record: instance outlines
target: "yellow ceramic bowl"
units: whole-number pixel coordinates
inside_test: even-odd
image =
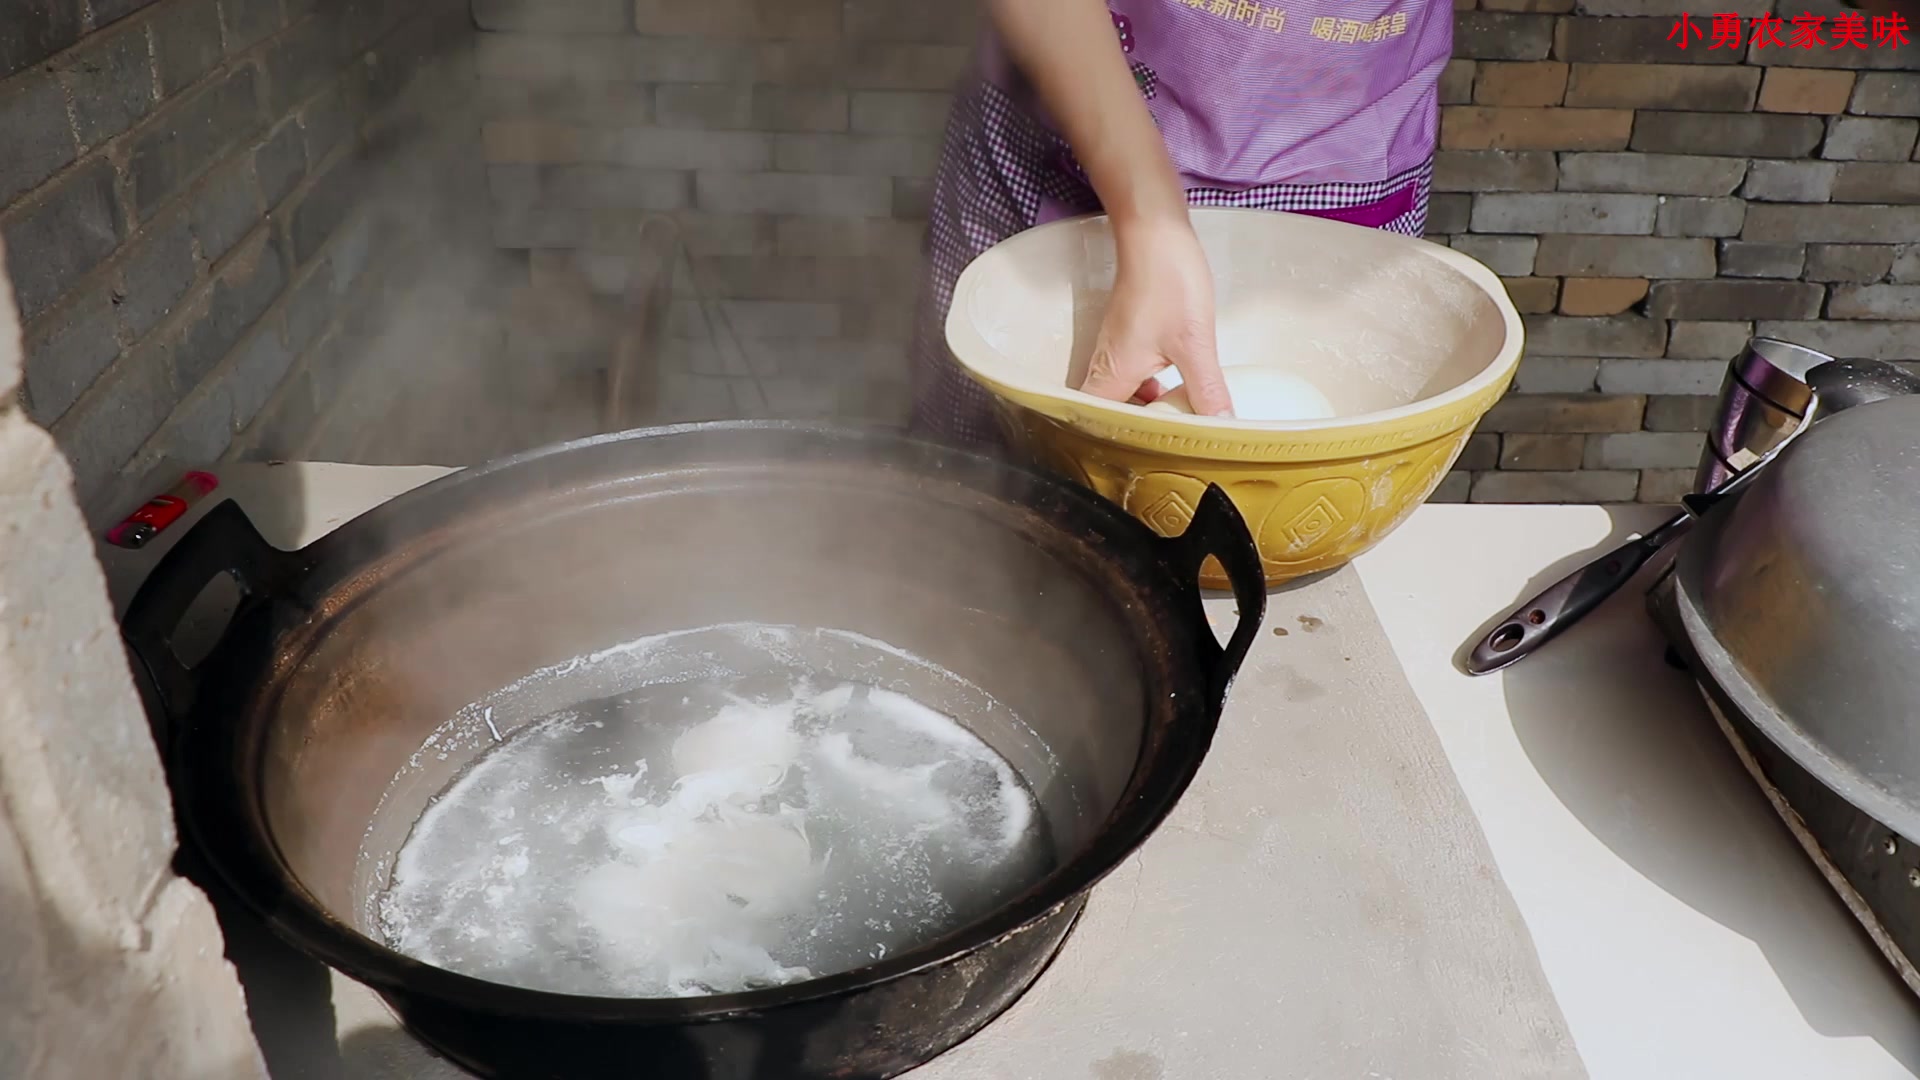
[[[1207,482],[1223,486],[1254,530],[1270,584],[1337,567],[1378,543],[1431,494],[1450,468],[1478,421],[1505,392],[1521,356],[1523,325],[1499,278],[1477,261],[1445,247],[1373,229],[1285,212],[1207,208],[1191,214],[1215,275],[1218,337],[1222,365],[1266,364],[1312,381],[1334,405],[1338,418],[1318,421],[1250,421],[1167,413],[1103,400],[1067,388],[1069,371],[1083,367],[1104,314],[1115,270],[1110,224],[1104,216],[1069,219],[1028,230],[991,248],[964,269],[945,327],[949,348],[964,370],[994,393],[1013,443],[1039,463],[1086,484],[1166,536],[1183,531]],[[1224,586],[1218,567],[1209,563],[1203,583]]]

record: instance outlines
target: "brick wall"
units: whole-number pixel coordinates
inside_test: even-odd
[[[470,39],[462,2],[400,0],[41,0],[0,5],[0,226],[25,328],[25,377],[19,400],[67,452],[83,500],[107,490],[129,466],[165,453],[202,461],[242,453],[274,454],[298,446],[334,384],[352,368],[352,334],[373,308],[381,247],[394,239],[370,205],[387,171],[380,147],[432,145],[416,125],[395,122],[443,57]]]
[[[0,274],[0,688],[0,912],[0,998],[10,1005],[0,1023],[0,1076],[30,1080],[139,1075],[157,1080],[265,1080],[265,1070],[213,912],[203,894],[171,871],[175,840],[170,800],[114,622],[100,567],[72,493],[70,470],[48,434],[25,417],[14,398],[23,366],[12,290]]]
[[[1688,488],[1726,363],[1756,331],[1843,356],[1920,361],[1920,73],[1920,48],[1710,50],[1698,39],[1683,51],[1667,40],[1680,13],[1761,15],[1773,0],[1457,0],[1455,60],[1447,70],[1431,234],[1503,274],[1528,323],[1529,344],[1514,393],[1490,414],[1439,497],[1480,501],[1669,501]],[[1838,15],[1836,4],[1781,1],[1780,14]]]
[[[1492,501],[1670,500],[1689,480],[1724,363],[1757,331],[1842,354],[1920,361],[1920,74],[1920,46],[1855,50],[1677,48],[1667,40],[1677,15],[1767,11],[1774,0],[1458,0],[1430,233],[1500,271],[1529,320],[1530,343],[1515,395],[1492,414],[1438,498]],[[925,195],[951,86],[977,30],[973,7],[865,0],[730,0],[683,6],[658,0],[470,0],[481,35],[477,46],[496,243],[528,252],[534,276],[581,271],[616,289],[627,244],[643,219],[666,214],[680,221],[688,255],[676,283],[675,342],[663,355],[661,420],[728,415],[899,417],[905,406],[905,342]],[[1844,10],[1819,0],[1816,15]]]
[[[950,94],[977,32],[974,5],[888,0],[721,0],[693,5],[652,0],[471,0],[479,37],[475,61],[489,118],[484,139],[498,244],[528,252],[535,276],[577,261],[609,289],[621,283],[625,250],[646,218],[666,214],[678,220],[686,256],[677,275],[672,344],[662,354],[656,420],[719,416],[842,417],[902,421],[907,407],[906,333],[918,275],[927,181],[935,162]]]

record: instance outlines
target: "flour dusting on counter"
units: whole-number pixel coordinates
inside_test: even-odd
[[[568,993],[634,997],[693,996],[779,985],[854,969],[937,938],[997,908],[1050,870],[1053,858],[1032,795],[1007,762],[958,722],[907,697],[863,684],[841,681],[816,689],[806,678],[784,673],[771,680],[705,679],[657,684],[547,716],[511,732],[434,799],[401,849],[377,912],[389,945],[429,964],[497,982]]]

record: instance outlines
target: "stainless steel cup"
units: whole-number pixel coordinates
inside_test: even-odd
[[[1764,337],[1753,339],[1730,364],[1722,385],[1719,408],[1713,421],[1694,483],[1695,491],[1708,492],[1753,463],[1781,441],[1800,423],[1810,397],[1805,374],[1813,367],[1833,358],[1828,355],[1784,341]]]

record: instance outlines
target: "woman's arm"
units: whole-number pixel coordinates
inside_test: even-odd
[[[1152,375],[1170,365],[1179,368],[1195,412],[1230,415],[1230,403],[1215,353],[1212,279],[1189,219],[1183,185],[1126,62],[1111,16],[1102,0],[989,0],[990,15],[1009,53],[1030,80],[1074,151],[1113,223],[1119,264],[1112,304],[1080,389],[1110,399],[1150,398],[1159,391]]]
[[[1035,86],[1088,175],[1117,228],[1170,221],[1185,224],[1187,208],[1183,188],[1127,64],[1107,8],[1103,0],[989,0],[992,19],[1010,53]]]

